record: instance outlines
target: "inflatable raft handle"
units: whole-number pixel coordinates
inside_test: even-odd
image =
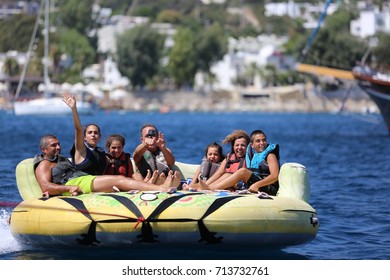
[[[16,181],[19,193],[23,200],[34,198],[38,198],[42,197],[42,192],[38,182],[35,176],[33,162],[34,158],[29,158],[20,162],[16,167],[15,176],[16,174]]]
[[[281,166],[279,176],[279,190],[277,196],[294,198],[302,200],[308,202],[310,195],[310,185],[308,172],[305,166],[301,164],[291,162],[293,163],[285,163]]]

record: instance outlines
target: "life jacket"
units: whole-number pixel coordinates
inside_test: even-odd
[[[43,155],[36,155],[34,158],[34,170],[35,170],[41,161],[46,160],[57,163],[55,164],[57,165],[53,167],[51,171],[52,175],[51,180],[53,183],[62,185],[66,184],[69,180],[69,179],[87,175],[87,173],[83,172],[77,170],[76,166],[66,157],[59,155],[53,159],[48,159],[43,157]]]
[[[143,177],[146,177],[148,168],[152,173],[156,170],[160,171],[159,172],[159,173],[163,173],[167,176],[170,169],[170,168],[167,163],[161,150],[157,149],[156,153],[151,153],[148,149],[143,155],[143,156],[140,161],[139,164],[138,168]]]
[[[263,151],[259,153],[255,152],[253,148],[249,145],[248,146],[246,152],[245,161],[246,159],[246,167],[252,171],[252,172],[256,172],[260,165],[263,161],[266,161],[267,156],[271,153],[275,154],[279,162],[279,145],[277,144],[271,144],[271,143],[267,145],[267,146]]]
[[[229,152],[226,157],[226,161],[225,172],[228,173],[233,173],[239,169],[243,167],[246,167],[245,158],[246,157],[239,158],[233,153]]]
[[[107,155],[111,160],[111,161],[107,166],[105,173],[107,175],[122,175],[126,177],[132,177],[133,173],[133,167],[130,161],[130,154],[128,153],[122,152],[122,153],[119,158],[113,158],[112,155],[108,154]]]
[[[269,154],[275,154],[280,168],[279,158],[280,160],[279,149],[279,145],[270,143],[265,150],[259,153],[255,152],[252,147],[248,144],[246,155],[246,162],[247,168],[253,172],[253,173],[261,178],[267,177],[270,173],[269,166],[266,159]],[[262,187],[261,189],[265,188],[273,188],[277,191],[279,187],[278,180],[276,182],[270,185]]]
[[[200,166],[200,175],[202,179],[202,180],[206,180],[209,178],[216,172],[220,165],[220,163],[215,163],[210,161],[205,158],[204,158]]]
[[[91,147],[88,143],[84,142],[84,143],[86,147],[86,156],[83,162],[80,163],[75,165],[78,170],[85,172],[91,175],[102,175],[104,172],[106,168],[107,162],[106,154],[104,150],[99,147],[94,147],[96,148]],[[74,158],[75,152],[75,146],[74,144],[70,152],[70,153],[73,163],[75,162]]]

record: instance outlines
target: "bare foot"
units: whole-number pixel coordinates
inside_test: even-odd
[[[177,188],[178,188],[181,182],[181,180],[180,173],[177,171],[175,171],[173,175],[173,178],[172,187]]]
[[[161,186],[163,191],[168,191],[172,186],[174,178],[173,173],[173,171],[169,171],[168,175],[165,180]]]
[[[158,170],[155,170],[152,175],[147,181],[147,182],[152,184],[156,184],[156,182],[158,178]],[[148,172],[150,173],[149,169]]]
[[[166,177],[165,173],[162,172],[157,178],[155,182],[156,185],[162,185],[165,181],[167,177]],[[157,173],[158,175],[158,170]]]
[[[187,191],[193,192],[197,192],[198,190],[197,186],[198,186],[200,185],[196,183],[194,184],[190,187],[188,184],[184,183],[182,187],[182,190]]]
[[[199,179],[198,183],[200,187],[200,189],[205,190],[210,190],[209,186],[204,182],[206,181],[204,181],[199,177],[202,175],[199,175],[198,181]]]
[[[143,180],[145,182],[149,182],[149,181],[151,178],[151,173],[149,169],[148,168],[147,173]]]

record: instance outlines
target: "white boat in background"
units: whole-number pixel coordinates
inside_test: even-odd
[[[20,101],[14,102],[14,112],[16,116],[25,115],[56,115],[71,114],[70,108],[63,102],[62,98],[58,97],[53,97],[49,98],[39,98],[26,101]],[[92,114],[93,108],[89,102],[81,101],[77,101],[77,106],[79,114]]]
[[[70,114],[71,112],[70,108],[65,104],[59,94],[58,90],[54,89],[58,94],[51,94],[53,85],[50,81],[49,72],[48,74],[49,54],[48,52],[49,48],[49,0],[45,0],[44,6],[40,8],[32,36],[30,42],[27,61],[24,66],[15,96],[15,100],[13,104],[13,107],[15,115],[53,115]],[[44,75],[43,96],[27,100],[18,100],[19,96],[27,69],[30,56],[32,52],[33,44],[34,43],[38,25],[43,9],[44,7],[44,20],[45,24],[44,33],[44,56],[43,61]],[[76,96],[78,112],[81,114],[90,114],[93,112],[93,108],[92,104]]]

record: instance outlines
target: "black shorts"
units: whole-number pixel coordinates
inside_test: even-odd
[[[278,183],[274,183],[274,184],[261,187],[259,190],[259,191],[267,193],[267,194],[275,196],[277,194],[278,188]],[[251,177],[249,178],[247,182],[247,186],[248,188],[253,184],[263,179],[260,175],[256,175],[255,173],[252,173]]]
[[[252,174],[248,180],[247,183],[248,188],[253,184],[261,180],[262,178],[258,175],[257,175],[254,173],[252,173]]]

